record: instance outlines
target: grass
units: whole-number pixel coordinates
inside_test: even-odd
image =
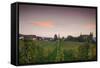
[[[53,41],[46,41],[40,40],[42,41],[38,40],[25,40],[27,41],[23,40],[19,40],[19,63],[21,64],[34,63],[32,64],[36,63],[40,63],[53,62],[71,61],[86,60],[95,60],[96,58],[96,44],[94,43],[81,42],[65,41],[61,40]]]

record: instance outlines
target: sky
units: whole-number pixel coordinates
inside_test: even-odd
[[[71,7],[65,7],[49,6],[45,6],[41,5],[43,6],[37,5],[19,5],[19,33],[21,34],[30,35],[34,35],[46,37],[53,37],[56,33],[58,36],[58,34],[62,37],[66,37],[70,35],[75,36],[75,37],[80,35],[81,34],[90,34],[90,32],[93,32],[93,36],[97,36],[95,35],[96,33],[96,9],[94,8],[87,8]]]

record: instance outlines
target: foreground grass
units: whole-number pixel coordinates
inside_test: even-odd
[[[23,40],[19,40],[19,63],[21,64],[34,63],[32,64],[36,63],[40,63],[53,62],[58,62],[69,61],[73,61],[88,60],[95,60],[96,58],[96,44],[92,43],[80,42],[64,41],[63,40],[53,41],[45,41],[41,40],[43,41],[35,40],[25,40],[27,41]]]

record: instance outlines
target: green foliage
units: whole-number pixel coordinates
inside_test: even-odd
[[[81,46],[79,46],[79,59],[82,60],[87,60],[88,58],[89,48],[89,44],[87,43],[85,43]]]
[[[77,42],[69,41],[65,41],[62,39],[58,39],[60,40],[52,41],[48,41],[40,40],[42,41],[38,40],[19,40],[19,63],[21,64],[34,63],[32,64],[37,63],[42,63],[51,62],[55,62],[70,61],[85,60],[92,60],[96,59],[96,45],[90,42]]]

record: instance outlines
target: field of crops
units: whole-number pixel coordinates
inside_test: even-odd
[[[40,63],[55,62],[61,62],[66,61],[66,62],[70,61],[74,61],[89,60],[95,60],[96,58],[96,45],[95,43],[79,42],[68,41],[60,40],[52,41],[36,40],[19,40],[19,64],[24,64],[31,63],[35,64],[33,63]]]

